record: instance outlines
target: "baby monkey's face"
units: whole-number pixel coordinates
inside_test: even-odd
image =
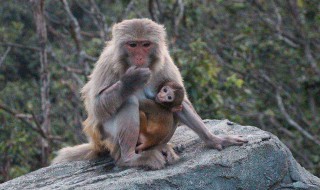
[[[169,86],[163,86],[159,92],[158,93],[156,97],[156,102],[160,103],[169,102],[173,102],[175,97],[175,94],[174,89],[173,89]]]

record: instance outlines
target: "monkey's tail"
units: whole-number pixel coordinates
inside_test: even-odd
[[[59,150],[57,155],[53,160],[51,164],[73,161],[85,160],[89,160],[94,159],[98,157],[98,153],[95,151],[94,150],[93,145],[89,143],[84,143],[86,144],[83,144],[71,147],[66,147]]]

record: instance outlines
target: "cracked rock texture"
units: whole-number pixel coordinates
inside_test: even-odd
[[[0,185],[0,189],[109,189],[201,189],[227,190],[232,189],[255,190],[278,189],[307,189],[316,190],[320,189],[320,179],[312,175],[298,164],[287,147],[275,136],[252,126],[241,126],[225,120],[221,121],[217,120],[205,120],[206,124],[214,134],[233,134],[242,135],[249,140],[249,143],[240,147],[230,147],[220,151],[206,148],[196,134],[189,129],[183,126],[178,128],[171,142],[176,146],[181,158],[179,162],[164,169],[155,171],[135,168],[123,168],[115,167],[112,159],[106,158],[94,161],[80,161],[64,164],[59,164],[43,168],[7,182]]]

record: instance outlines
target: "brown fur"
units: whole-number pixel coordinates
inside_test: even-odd
[[[184,100],[185,92],[184,87],[179,84],[173,81],[168,81],[170,82],[163,82],[159,87],[157,91],[158,92],[160,91],[163,86],[168,86],[175,90],[175,96],[174,101],[170,102],[161,102],[161,105],[167,108],[168,109],[170,109],[176,106],[181,105],[182,101]]]
[[[157,102],[150,100],[144,100],[139,102],[140,118],[140,130],[138,144],[135,151],[140,152],[159,145],[166,144],[171,138],[176,128],[176,122],[173,115],[171,109],[175,106],[181,105],[184,97],[184,91],[182,86],[174,82],[170,81],[171,82],[165,82],[161,85],[160,85],[158,89],[158,94],[163,86],[167,86],[174,91],[174,98],[172,102]]]
[[[101,101],[97,98],[101,90],[108,88],[117,82],[124,74],[129,66],[123,63],[121,45],[127,41],[141,38],[149,40],[155,43],[157,47],[154,54],[156,55],[155,62],[150,65],[150,68],[152,72],[151,83],[158,84],[165,80],[170,79],[174,76],[175,80],[182,85],[182,79],[177,68],[173,63],[168,53],[165,39],[166,35],[164,27],[148,19],[133,19],[131,20],[126,20],[113,26],[111,41],[107,42],[105,47],[91,74],[87,83],[81,91],[88,117],[83,123],[84,127],[84,131],[87,135],[89,139],[89,144],[82,145],[87,148],[91,146],[92,150],[86,149],[90,152],[94,152],[96,154],[109,150],[113,155],[112,156],[118,160],[120,156],[118,144],[111,145],[109,142],[113,142],[115,138],[110,138],[108,142],[104,140],[104,136],[101,131],[103,131],[103,123],[109,119],[123,103],[120,101],[109,101],[113,104],[108,104],[101,106]],[[54,163],[72,160],[75,158],[73,149],[81,148],[80,146],[70,147],[60,150],[58,156],[54,159]],[[78,157],[81,159],[90,158],[88,157]],[[166,68],[171,68],[169,72]],[[175,76],[177,73],[179,77]],[[162,78],[157,77],[158,75]],[[145,153],[146,155],[150,153]]]
[[[86,160],[93,159],[97,157],[97,154],[92,150],[94,150],[91,144],[82,144],[72,147],[66,147],[60,150],[59,149],[58,155],[52,162],[53,164],[63,162],[73,161],[78,160]],[[65,155],[67,154],[68,156],[66,157]]]
[[[173,81],[183,86],[181,75],[178,69],[174,64],[170,56],[166,43],[166,35],[164,27],[148,19],[134,19],[123,21],[113,26],[111,41],[107,42],[105,47],[99,58],[90,76],[88,81],[81,91],[88,117],[84,122],[84,131],[89,139],[89,143],[72,147],[65,148],[58,152],[58,156],[54,159],[54,163],[82,159],[89,159],[93,158],[100,153],[108,150],[118,165],[129,166],[146,166],[155,169],[163,168],[166,162],[170,163],[176,156],[171,146],[167,145],[159,146],[150,150],[144,151],[140,154],[135,154],[135,147],[138,140],[139,132],[139,104],[138,100],[145,99],[142,95],[144,90],[148,88],[155,92],[158,85],[165,81]],[[185,95],[183,103],[183,110],[176,114],[180,121],[186,124],[192,129],[205,141],[208,146],[219,149],[227,146],[236,145],[241,145],[245,141],[238,137],[218,137],[210,133],[198,115]],[[138,68],[134,68],[132,63],[127,62],[128,56],[124,49],[123,44],[133,40],[146,40],[152,42],[155,46],[146,60],[151,60],[144,67]],[[131,84],[136,87],[131,89]],[[165,157],[161,152],[165,152]]]

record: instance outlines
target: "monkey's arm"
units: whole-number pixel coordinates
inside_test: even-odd
[[[216,149],[221,150],[222,148],[234,145],[241,145],[248,141],[243,139],[239,136],[227,136],[223,137],[217,136],[212,134],[205,125],[200,117],[196,112],[192,105],[187,98],[182,103],[183,107],[182,111],[176,113],[181,122],[185,124],[190,128],[196,132],[202,140],[204,140],[207,145],[207,146],[212,147]]]
[[[149,88],[145,88],[144,91],[144,93],[147,99],[154,100],[155,100],[155,96]]]
[[[150,77],[151,72],[148,68],[144,68],[130,67],[122,77],[117,82],[110,86],[101,87],[101,88],[98,92],[95,97],[94,104],[94,110],[97,118],[101,121],[105,121],[109,119],[122,105],[125,101],[139,89],[143,87]]]
[[[148,99],[143,99],[145,100],[140,100],[139,103],[139,110],[140,110],[146,113],[153,114],[159,114],[163,112],[163,111],[160,106],[161,105],[159,105],[152,100]]]

